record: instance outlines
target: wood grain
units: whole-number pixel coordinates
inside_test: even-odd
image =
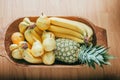
[[[120,76],[120,62],[119,64],[120,58],[119,59],[120,55],[119,49],[120,47],[119,39],[120,40],[119,34],[120,36],[120,9],[119,11],[120,5],[120,0],[0,0],[0,51],[1,53],[0,54],[4,54],[5,53],[4,44],[4,37],[7,26],[8,24],[9,26],[10,22],[20,17],[29,16],[39,16],[43,11],[46,15],[55,16],[76,16],[86,18],[92,22],[96,25],[106,29],[107,33],[107,39],[109,48],[110,46],[109,53],[110,53],[118,58],[111,60],[111,66],[104,66],[104,69],[102,69],[98,67],[94,70],[90,68],[86,67],[74,68],[43,68],[45,69],[37,68],[31,68],[16,66],[9,62],[6,58],[2,57],[0,57],[0,78],[1,80],[12,79],[18,80],[23,79],[35,80],[44,79],[54,79],[58,80],[69,79],[75,80],[80,79],[89,79],[87,80],[94,79],[92,80],[104,79],[119,80]]]

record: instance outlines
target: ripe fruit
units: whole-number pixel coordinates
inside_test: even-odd
[[[31,50],[28,48],[26,49],[25,49],[22,55],[23,59],[26,61],[30,63],[36,64],[37,63],[42,63],[42,61],[41,57],[33,57],[32,54]]]
[[[59,38],[57,39],[56,40],[56,49],[54,50],[55,56],[56,59],[60,61],[62,61],[68,63],[76,63],[74,62],[78,61],[78,54],[80,46],[80,44],[72,40],[68,39]]]
[[[48,29],[50,25],[50,21],[48,17],[42,13],[42,15],[37,19],[36,24],[39,29],[43,30],[47,30]]]
[[[44,54],[44,50],[43,46],[39,40],[36,40],[33,44],[31,50],[32,51],[32,55],[35,57],[39,57]]]
[[[53,33],[52,32],[48,32],[44,31],[42,35],[42,43],[45,50],[46,51],[51,51],[55,49],[56,47],[55,37]]]
[[[65,28],[59,26],[51,25],[49,29],[48,30],[54,33],[57,32],[62,34],[66,34],[69,35],[76,37],[80,39],[84,39],[83,35],[82,35],[79,33],[75,31]]]
[[[18,49],[16,49],[12,51],[12,57],[15,59],[22,59],[22,54],[20,50]]]
[[[84,43],[84,40],[82,39],[80,39],[76,37],[66,34],[55,32],[54,33],[57,38],[65,38],[73,40],[80,43]]]
[[[95,46],[91,45],[89,46],[83,45],[80,47],[79,43],[76,42],[72,40],[66,39],[60,39],[62,38],[58,39],[57,38],[56,43],[57,47],[56,48],[54,51],[56,59],[63,62],[71,64],[69,63],[76,63],[74,62],[78,61],[83,64],[87,64],[91,67],[95,68],[95,63],[100,66],[103,66],[104,63],[106,65],[111,64],[107,61],[112,58],[114,58],[108,54],[108,52],[107,48],[106,48],[102,46],[97,46],[97,45]]]
[[[35,25],[31,25],[33,26],[29,26],[29,27],[25,32],[24,34],[25,38],[28,42],[28,43],[32,45],[34,42],[36,38],[37,40],[41,41],[41,38],[34,30]]]
[[[47,65],[50,65],[54,63],[55,61],[55,53],[54,55],[53,51],[49,52],[46,52],[42,57],[43,63]]]
[[[47,38],[43,40],[43,46],[46,52],[47,51],[51,51],[55,49],[56,48],[56,44],[55,39],[51,38]]]
[[[18,32],[14,32],[11,37],[11,39],[14,45],[15,44],[19,44],[20,41],[24,41],[24,37],[22,33]]]
[[[34,57],[32,54],[32,53],[31,49],[29,49],[27,44],[25,43],[22,48],[24,50],[22,54],[23,59],[28,62],[31,63],[35,64],[40,63],[42,63],[42,61],[41,57]]]
[[[63,27],[64,28],[71,29],[73,31],[78,32],[84,36],[84,38],[87,38],[89,40],[87,41],[86,41],[87,43],[92,36],[93,36],[93,32],[92,28],[91,28],[87,25],[81,22],[79,22],[75,21],[62,18],[55,17],[51,17],[49,18],[51,22],[51,24]]]
[[[11,44],[9,47],[10,51],[12,51],[18,48],[19,46],[16,44]]]
[[[43,31],[42,36],[42,40],[46,39],[47,38],[51,38],[55,39],[55,35],[51,32],[49,32]]]

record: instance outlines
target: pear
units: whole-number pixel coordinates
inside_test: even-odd
[[[47,51],[51,51],[55,49],[56,47],[56,43],[55,39],[51,38],[47,38],[43,40],[43,46],[46,52]]]
[[[54,55],[53,51],[49,51],[51,52],[47,52],[42,56],[42,60],[44,64],[49,65],[53,64],[55,61],[55,53]]]
[[[14,32],[11,37],[11,39],[14,45],[15,44],[20,44],[18,43],[25,40],[25,39],[23,34],[19,32]]]
[[[40,17],[37,19],[36,24],[39,29],[43,30],[47,30],[50,26],[50,21],[48,17],[42,13]]]
[[[47,38],[54,38],[55,40],[55,35],[51,32],[49,32],[43,31],[42,36],[42,40],[43,40]]]
[[[44,50],[43,46],[39,40],[36,40],[33,44],[31,50],[32,51],[32,55],[35,57],[39,57],[44,54]]]

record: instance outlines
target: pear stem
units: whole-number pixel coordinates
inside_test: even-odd
[[[41,14],[43,17],[43,12]]]

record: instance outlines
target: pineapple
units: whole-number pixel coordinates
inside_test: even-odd
[[[59,38],[57,39],[56,40],[56,49],[54,51],[56,59],[57,60],[64,62],[69,64],[77,62],[77,61],[82,64],[86,64],[90,66],[91,67],[95,68],[95,63],[102,67],[103,65],[104,64],[109,65],[110,63],[109,64],[108,60],[113,58],[113,56],[109,55],[108,52],[108,48],[106,48],[102,46],[94,46],[91,44],[90,46],[86,45],[85,44],[81,45],[78,43],[74,41],[69,39]]]
[[[57,39],[56,40],[56,49],[54,51],[57,61],[58,60],[62,61],[66,63],[73,63],[77,61],[78,61],[78,55],[80,48],[79,50],[80,44],[72,40],[61,38]]]

